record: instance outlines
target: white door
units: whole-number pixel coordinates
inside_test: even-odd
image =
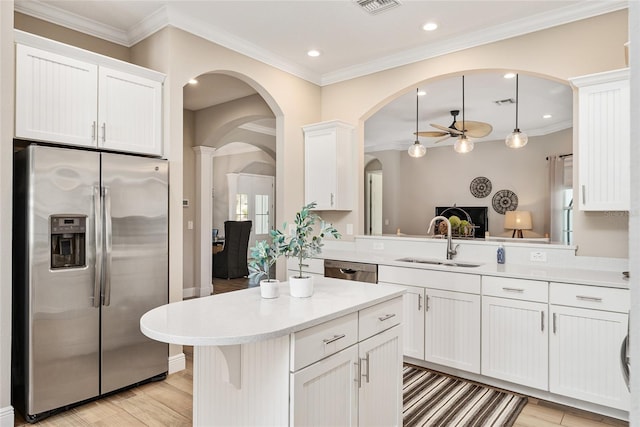
[[[382,171],[376,171],[367,173],[366,183],[367,187],[365,196],[366,200],[366,205],[365,210],[367,217],[367,234],[374,235],[382,235],[382,209],[383,205],[382,200],[382,196],[383,186],[382,188],[383,176]]]
[[[97,98],[98,66],[30,47],[18,44],[16,48],[16,136],[27,139],[47,141],[70,145],[95,147],[96,143],[95,137],[97,113]]]
[[[620,368],[620,349],[622,341],[627,333],[628,314],[625,314],[552,305],[552,329],[550,339],[550,391],[563,395],[623,410],[629,410],[630,396],[623,379]]]
[[[425,314],[425,360],[435,363],[475,373],[480,373],[480,295],[430,289],[426,289]]]
[[[274,228],[275,213],[274,206],[274,176],[246,174],[237,174],[237,184],[235,193],[230,190],[230,206],[234,211],[229,219],[240,221],[245,220],[252,220],[252,227],[249,242],[249,248],[255,246],[256,242],[262,240],[268,240],[270,230]]]
[[[546,390],[548,386],[548,305],[543,303],[482,296],[482,375],[488,376],[540,389]]]
[[[358,372],[358,346],[354,345],[346,349],[290,375],[291,393],[290,408],[291,412],[290,421],[292,426],[358,426],[358,420],[358,387],[356,380]]]
[[[99,134],[98,146],[114,150],[157,155],[162,155],[162,86],[160,82],[103,67],[99,68],[99,101],[98,118]]]
[[[394,285],[407,290],[403,295],[403,321],[402,325],[403,333],[403,355],[419,359],[424,359],[425,343],[425,321],[424,298],[424,288],[408,286]]]
[[[396,326],[359,343],[360,371],[358,407],[358,426],[402,426],[402,365],[401,330],[400,326]]]

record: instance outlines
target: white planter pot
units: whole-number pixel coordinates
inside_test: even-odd
[[[300,277],[290,276],[289,279],[290,293],[291,297],[304,298],[312,296],[313,292],[313,276],[304,277]]]
[[[260,280],[260,290],[262,298],[271,299],[279,297],[279,280],[275,279],[271,279],[267,280]]]

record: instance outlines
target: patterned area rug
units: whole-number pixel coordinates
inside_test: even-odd
[[[456,426],[509,427],[513,425],[516,419],[527,402],[527,397],[481,385],[414,366],[405,364],[403,371],[403,426],[431,426],[435,427]]]

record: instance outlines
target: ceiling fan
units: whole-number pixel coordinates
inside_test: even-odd
[[[427,131],[417,132],[417,135],[423,137],[444,137],[434,142],[435,143],[443,141],[450,137],[457,137],[465,133],[468,137],[477,138],[481,138],[488,135],[492,130],[492,126],[488,123],[464,120],[464,129],[463,126],[462,121],[458,122],[457,117],[461,111],[458,110],[451,110],[450,113],[453,117],[453,121],[449,127],[436,124],[431,124],[431,126],[437,129],[441,129],[438,131]]]

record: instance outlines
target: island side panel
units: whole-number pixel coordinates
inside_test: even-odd
[[[206,426],[215,425],[234,426],[289,425],[289,335],[281,337],[247,344],[240,345],[240,389],[228,382],[230,375],[227,359],[218,346],[194,346],[194,385],[193,422],[195,426]],[[228,364],[233,366],[233,360]]]

